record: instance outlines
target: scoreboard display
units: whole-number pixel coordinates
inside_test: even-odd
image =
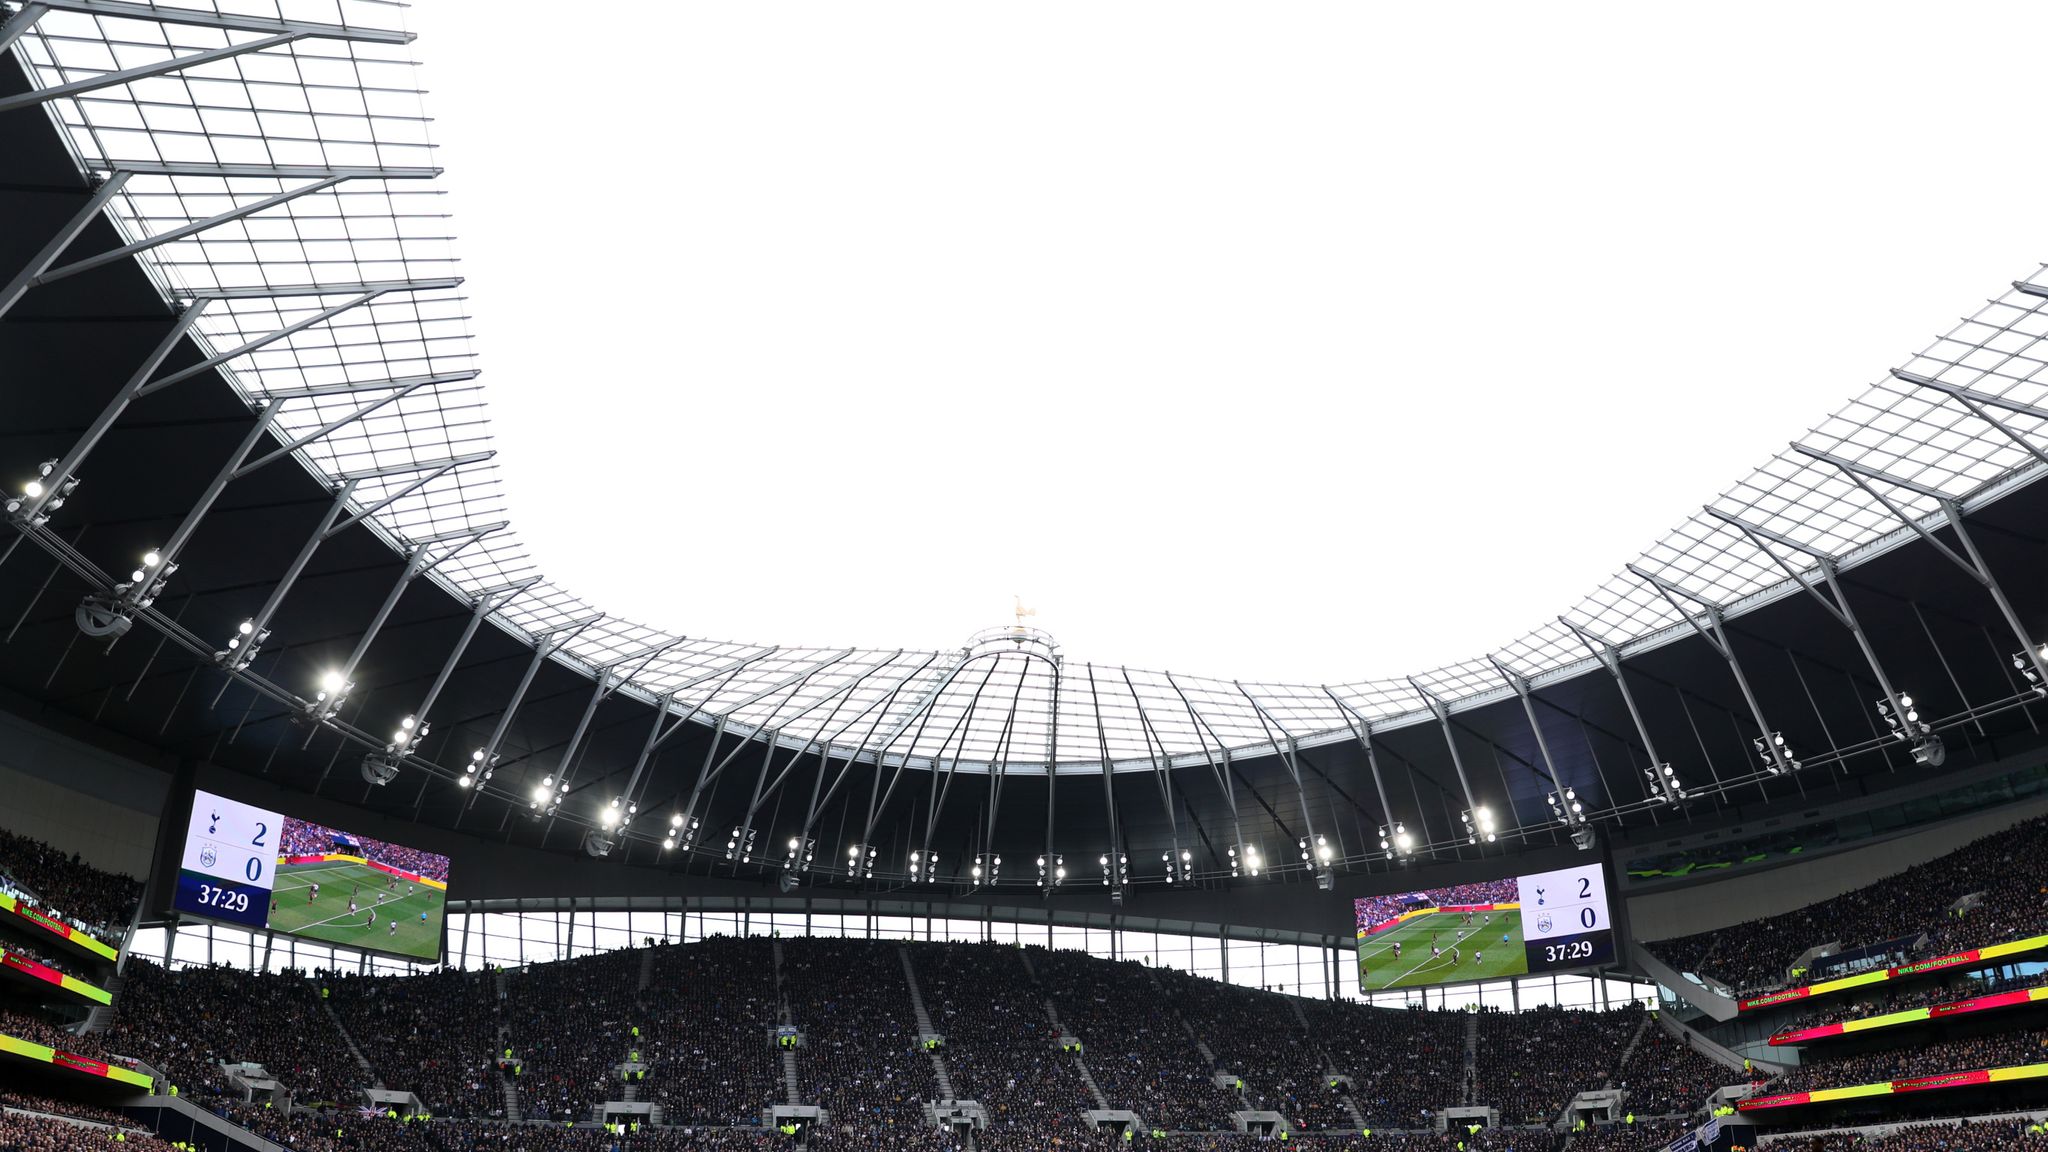
[[[1447,887],[1393,893],[1354,900],[1360,989],[1365,992],[1491,980],[1525,974],[1606,966],[1616,962],[1616,945],[1603,862],[1598,861],[1573,867]]]
[[[428,962],[441,955],[449,861],[445,856],[335,829],[203,791],[195,791],[171,904],[181,914]]]
[[[173,905],[177,910],[258,929],[266,928],[278,853],[278,841],[284,821],[283,815],[201,791],[195,794]]]

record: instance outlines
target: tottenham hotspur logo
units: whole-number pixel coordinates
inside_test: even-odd
[[[202,848],[198,858],[203,868],[212,868],[217,860],[217,852],[210,845]]]
[[[1542,934],[1547,934],[1551,932],[1553,927],[1553,921],[1551,916],[1547,913],[1539,916],[1537,920],[1536,925],[1538,932]]]

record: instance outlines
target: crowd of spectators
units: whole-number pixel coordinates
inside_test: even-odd
[[[1358,899],[1354,902],[1357,931],[1362,934],[1412,908],[1519,903],[1518,880],[1512,877],[1498,880],[1456,885],[1443,888],[1396,893]]]
[[[1085,1110],[1094,1106],[1072,1056],[1057,1050],[1058,1036],[1043,1007],[1044,993],[1033,985],[1015,947],[996,944],[914,944],[909,945],[933,1027],[946,1038],[943,1056],[956,1097],[980,1102],[988,1111],[990,1124],[1015,1136],[1019,1126],[1028,1126],[1044,1140],[1071,1130],[1086,1130]]]
[[[1440,1109],[1464,1102],[1465,1033],[1470,1013],[1363,1006],[1340,1002],[1305,1000],[1300,1004],[1334,1069],[1354,1080],[1351,1098],[1368,1128],[1426,1128]]]
[[[36,1044],[102,1061],[108,1060],[108,1049],[99,1036],[88,1034],[74,1034],[37,1016],[10,1009],[0,1008],[0,1033]]]
[[[59,954],[56,949],[40,948],[11,939],[0,939],[0,952],[17,955],[66,975],[97,984],[103,978],[93,971],[90,966],[66,954]]]
[[[1931,1124],[1902,1128],[1881,1136],[1866,1136],[1855,1133],[1832,1133],[1781,1140],[1772,1147],[1787,1152],[2005,1152],[2042,1146],[2041,1137],[2027,1135],[2025,1121],[1988,1120],[1955,1124]]]
[[[644,952],[623,948],[557,963],[535,965],[507,974],[506,1019],[510,1027],[509,1043],[524,1068],[516,1083],[523,1116],[534,1119],[586,1120],[597,1102],[618,1098],[618,1067],[637,1046],[631,1030],[641,1026],[644,1036],[654,1024],[639,1007],[637,988]]]
[[[221,1063],[255,1062],[292,1091],[297,1102],[358,1103],[367,1080],[332,1017],[321,1009],[317,982],[296,971],[268,973],[209,966],[170,971],[133,956],[125,970],[114,1026],[105,1034],[107,1047],[154,1065],[189,1095],[221,1094],[229,1090]]]
[[[646,1085],[670,1124],[741,1125],[756,1123],[765,1105],[784,1100],[780,1058],[767,1039],[779,1020],[771,941],[758,937],[717,937],[688,945],[660,945],[654,949],[646,998],[650,1034],[641,1051],[654,1065]]]
[[[1571,1152],[1662,1152],[1669,1144],[1694,1126],[1693,1122],[1651,1122],[1639,1120],[1633,1123],[1622,1122],[1594,1125],[1573,1133],[1570,1144]]]
[[[1545,1006],[1522,1012],[1479,1012],[1470,1100],[1498,1108],[1503,1123],[1554,1123],[1577,1092],[1606,1086],[1626,1047],[1645,1019],[1642,1006],[1632,1004],[1605,1012]]]
[[[1638,1116],[1687,1115],[1703,1107],[1717,1088],[1745,1082],[1744,1073],[1725,1066],[1696,1051],[1654,1023],[1643,1031],[1619,1072],[1615,1086],[1627,1090],[1626,1107]]]
[[[1922,1043],[1799,1064],[1761,1089],[1763,1096],[1808,1091],[1820,1088],[1849,1086],[1982,1069],[2048,1062],[2048,1033],[2021,1031]]]
[[[805,1045],[798,1054],[808,1097],[838,1121],[865,1127],[913,1131],[926,1124],[920,1106],[938,1095],[935,1070],[919,1043],[910,993],[896,942],[851,939],[804,938],[784,941],[783,983],[795,1026],[804,1033]]]
[[[78,854],[66,854],[44,842],[0,829],[0,890],[29,903],[47,915],[81,929],[111,944],[125,936],[130,916],[143,891],[141,882],[125,875],[105,871],[86,864]]]
[[[1084,1044],[1087,1066],[1110,1107],[1134,1110],[1147,1124],[1166,1129],[1218,1130],[1230,1127],[1229,1113],[1238,1107],[1233,1096],[1216,1087],[1213,1068],[1203,1059],[1167,996],[1153,980],[1154,970],[1137,962],[1104,960],[1073,952],[1032,950],[1036,971],[1058,1009],[1061,1024]]]
[[[1918,1008],[1948,1004],[2014,990],[2048,984],[2048,975],[2032,974],[2010,977],[1988,975],[1952,983],[1887,988],[1880,984],[1881,993],[1873,996],[1830,1003],[1825,1000],[1785,1019],[1776,1027],[1779,1034]]]
[[[0,1107],[23,1109],[59,1115],[76,1119],[113,1126],[134,1126],[134,1120],[109,1108],[18,1091],[0,1091]]]
[[[1332,1064],[1315,1038],[1307,1033],[1305,1013],[1297,1013],[1293,999],[1168,969],[1155,973],[1180,1012],[1209,1047],[1222,1068],[1243,1083],[1243,1108],[1281,1112],[1295,1128],[1319,1131],[1349,1129],[1354,1123],[1340,1092],[1331,1085]]]
[[[449,874],[449,861],[446,856],[373,838],[359,836],[293,817],[286,817],[280,836],[280,849],[285,856],[306,856],[327,855],[340,851],[361,856],[366,860],[446,884]]]
[[[2041,816],[1975,841],[1946,855],[1836,897],[1787,912],[1722,929],[1650,943],[1652,952],[1676,969],[1711,976],[1745,993],[1784,985],[1791,962],[1811,947],[1837,941],[1844,951],[1896,939],[1923,937],[1922,943],[1908,951],[1909,959],[1935,956],[2048,932],[2048,817]],[[1982,903],[1962,915],[1950,911],[1959,898],[1982,892]],[[1715,947],[1726,940],[1740,946]]]
[[[386,1088],[415,1092],[432,1116],[474,1118],[502,1115],[504,1103],[496,1061],[502,1050],[498,1032],[502,1016],[494,985],[494,973],[450,970],[412,976],[342,976],[320,982],[330,993],[328,1003]]]
[[[107,1152],[111,1135],[104,1129],[53,1117],[0,1112],[0,1148],[12,1152]],[[124,1136],[123,1152],[175,1152],[168,1143],[153,1135],[138,1132]]]

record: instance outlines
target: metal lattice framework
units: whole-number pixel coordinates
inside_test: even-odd
[[[450,237],[400,6],[363,0],[316,0],[177,6],[102,0],[39,0],[19,5],[0,32],[41,90],[0,102],[0,112],[42,103],[99,191],[87,213],[108,215],[128,242],[120,250],[81,257],[56,248],[0,293],[1,314],[29,287],[133,255],[153,278],[208,362],[146,383],[161,388],[213,367],[269,418],[271,437],[338,492],[337,513],[369,523],[431,578],[555,660],[718,732],[881,765],[996,773],[1147,771],[1357,740],[1369,730],[1423,723],[1516,694],[1696,632],[1712,641],[1722,614],[1820,587],[1825,578],[1943,525],[2048,467],[2048,283],[2018,282],[1781,451],[1559,617],[1485,655],[1410,676],[1333,685],[1248,683],[1065,660],[1039,633],[997,631],[953,651],[865,651],[709,641],[609,617],[546,578],[507,525]]]

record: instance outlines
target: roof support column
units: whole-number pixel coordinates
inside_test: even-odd
[[[1708,507],[1706,511],[1709,515],[1740,530],[1754,547],[1772,560],[1833,618],[1850,632],[1879,686],[1891,714],[1907,727],[1899,732],[1902,738],[1920,734],[1907,718],[1908,709],[1878,658],[1838,579],[1836,563],[1831,556],[1785,536]],[[1766,541],[1774,542],[1805,555],[1814,561],[1831,595],[1824,598],[1805,576],[1766,545]]]
[[[130,177],[128,172],[115,171],[97,188],[88,200],[78,211],[4,288],[0,288],[0,319],[4,317],[14,304],[33,286],[43,281],[50,266],[87,226],[98,218],[106,206],[122,189]]]
[[[1780,734],[1770,726],[1727,637],[1722,606],[1701,599],[1672,582],[1629,563],[1627,570],[1655,588],[1695,631],[1727,664],[1761,735],[1759,742],[1767,768],[1775,775],[1797,770],[1801,766],[1786,751]],[[1706,627],[1701,625],[1695,614],[1679,603],[1679,596],[1702,606],[1707,623]]]
[[[1984,586],[2022,648],[2014,658],[2031,666],[2036,693],[2048,693],[2048,655],[2026,630],[1993,573],[1989,569],[1966,526],[1963,509],[1957,501],[1941,491],[1837,456],[1794,445],[1796,451],[1836,467],[1929,545]],[[1954,532],[1968,555],[1961,556],[1935,538],[1929,530],[1870,484],[1873,480],[1935,499],[1943,512],[1949,528]]]

